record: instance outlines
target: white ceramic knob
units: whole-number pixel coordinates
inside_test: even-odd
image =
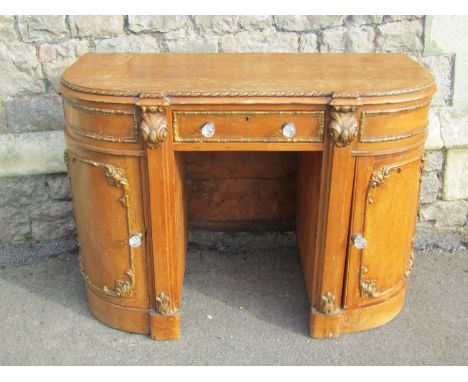
[[[138,234],[134,234],[129,238],[129,242],[128,240],[130,246],[136,248],[141,246],[142,242],[142,234],[140,233],[136,233]]]
[[[209,138],[214,136],[215,134],[215,127],[214,123],[210,122],[208,122],[204,124],[201,129],[201,134],[205,137]]]
[[[367,245],[367,240],[360,234],[354,234],[351,239],[353,244],[356,248],[361,250],[365,248]]]
[[[288,122],[283,126],[282,131],[283,135],[288,138],[293,138],[296,133],[296,128],[294,124],[295,123]]]

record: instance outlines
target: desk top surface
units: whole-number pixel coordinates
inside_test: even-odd
[[[434,87],[434,80],[429,72],[406,55],[385,53],[223,53],[200,54],[164,53],[90,53],[83,56],[63,73],[62,83],[65,87],[86,93],[123,96],[139,96],[144,93],[153,96],[328,96],[333,94],[341,96],[382,96],[405,93],[409,93]]]

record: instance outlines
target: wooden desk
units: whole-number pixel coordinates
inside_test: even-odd
[[[436,88],[431,74],[406,56],[397,54],[86,54],[64,72],[61,88],[65,112],[67,149],[65,153],[71,184],[81,251],[80,261],[90,309],[98,319],[114,327],[132,332],[149,333],[155,339],[173,339],[180,336],[180,314],[183,286],[188,225],[185,191],[185,156],[190,152],[290,152],[297,161],[296,228],[299,252],[310,302],[310,334],[317,339],[381,326],[396,316],[403,306],[407,280],[413,261],[412,252],[430,100]]]

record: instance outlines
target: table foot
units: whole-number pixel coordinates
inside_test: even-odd
[[[172,340],[180,338],[180,316],[178,312],[172,315],[161,315],[153,311],[150,311],[150,334],[153,339],[160,340]]]

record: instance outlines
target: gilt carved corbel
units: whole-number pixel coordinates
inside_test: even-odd
[[[156,312],[160,315],[168,315],[170,312],[170,300],[168,295],[163,292],[156,297]]]
[[[358,122],[355,114],[356,110],[356,106],[332,106],[330,114],[329,132],[331,141],[333,142],[336,147],[346,147],[356,138],[358,131]]]
[[[166,112],[164,107],[144,106],[141,107],[142,113],[142,120],[140,124],[140,129],[142,136],[143,140],[149,148],[156,148],[162,143],[166,141],[168,134],[168,128],[167,121]]]
[[[335,311],[335,299],[336,299],[334,294],[330,292],[325,293],[327,294],[321,296],[321,309],[322,313],[326,315],[330,315],[334,313]]]

